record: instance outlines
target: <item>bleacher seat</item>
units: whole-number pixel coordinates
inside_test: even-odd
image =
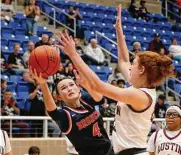
[[[26,35],[26,29],[22,28],[16,28],[15,31],[15,35]]]
[[[22,77],[18,75],[11,75],[9,79],[10,79],[10,82],[14,82],[17,83]]]
[[[18,97],[21,98],[25,99],[25,100],[29,98],[29,92],[18,92]]]
[[[12,90],[10,91],[15,92],[16,88],[16,83],[14,82],[7,81],[7,89]]]
[[[16,98],[16,102],[18,106],[18,107],[21,111],[22,108],[24,111],[25,107],[25,99],[21,98]]]
[[[29,92],[29,84],[26,82],[24,82],[18,81],[17,88],[17,92],[19,95],[19,92]]]
[[[3,79],[7,81],[9,81],[9,77],[7,75],[3,75],[2,73],[1,78],[2,79]]]
[[[13,28],[7,27],[2,27],[1,32],[3,34],[11,34],[11,36],[14,32]]]

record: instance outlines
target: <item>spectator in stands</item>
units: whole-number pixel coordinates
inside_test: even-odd
[[[172,45],[170,45],[169,49],[168,49],[171,55],[173,55],[173,58],[177,60],[181,61],[181,45],[179,45],[177,44],[177,40],[176,39],[172,39]]]
[[[24,71],[22,75],[22,79],[19,81],[30,82],[28,83],[33,83],[34,81],[30,74],[28,69],[24,70]]]
[[[2,79],[1,80],[1,99],[3,99],[3,95],[5,91],[7,88],[7,84],[6,80]]]
[[[1,73],[4,73],[6,68],[6,61],[3,53],[1,49],[1,52],[0,63]]]
[[[31,53],[35,48],[35,46],[34,42],[30,41],[28,43],[28,51],[24,53],[23,58],[24,64],[26,69],[27,67],[28,69],[28,65],[29,57]]]
[[[118,86],[117,83],[117,82],[114,78],[111,82],[112,85],[117,86]]]
[[[15,14],[15,12],[14,8],[12,4],[12,0],[2,0],[1,7],[1,19],[4,19],[9,22]]]
[[[65,76],[68,76],[72,78],[75,78],[75,76],[73,72],[74,68],[73,63],[71,62],[69,62],[65,68],[65,74],[64,72]]]
[[[156,33],[154,34],[154,38],[149,44],[148,50],[159,53],[160,49],[163,48],[165,49],[165,54],[167,54],[167,52],[166,48],[160,38],[160,34]]]
[[[28,151],[28,155],[40,155],[40,148],[36,146],[31,146]]]
[[[109,75],[108,79],[108,83],[111,83],[113,81],[111,80],[116,80],[116,81],[120,79],[124,79],[123,75],[121,73],[119,67],[118,69],[118,65],[114,70],[111,75]]]
[[[136,54],[141,51],[141,46],[140,42],[134,42],[133,44],[133,48],[132,53],[133,51],[134,55],[133,54],[129,54],[130,58],[130,62],[133,62],[134,59]]]
[[[133,18],[138,18],[139,16],[139,8],[136,7],[136,3],[135,0],[131,0],[130,6],[129,6],[128,10],[131,14]]]
[[[139,17],[141,17],[143,19],[148,21],[149,19],[150,21],[149,15],[148,17],[149,12],[147,10],[146,5],[145,7],[146,1],[145,0],[141,0],[140,2],[140,6],[141,6],[139,9]]]
[[[121,88],[125,88],[125,81],[123,79],[119,79],[118,81],[117,79],[117,86]]]
[[[37,33],[37,22],[39,19],[40,14],[40,10],[39,6],[36,6],[35,4],[35,0],[30,0],[29,5],[28,4],[25,8],[26,20],[27,31],[27,35],[36,35]]]
[[[13,98],[12,99],[12,94],[10,90],[7,89],[4,91],[3,98],[1,101],[1,107],[0,111],[3,116],[11,116],[20,115],[20,109],[19,109],[17,104]],[[20,128],[20,133],[17,134],[17,136],[24,137],[28,136],[27,135],[28,130],[29,126],[27,123],[18,121],[19,120],[16,120],[12,121],[12,127],[16,127]],[[7,131],[10,132],[10,122],[8,120],[4,120],[2,124],[2,128]]]
[[[49,36],[46,34],[42,34],[41,40],[37,42],[36,41],[35,48],[42,45],[50,45],[49,40]]]
[[[0,138],[1,136],[0,141],[0,146],[1,150],[0,153],[2,153],[2,155],[13,155],[11,146],[9,138],[6,131],[0,129]]]
[[[53,75],[54,83],[56,83],[56,82],[64,77],[65,77],[64,70],[64,68],[62,64],[60,64],[59,70]]]
[[[30,116],[48,116],[48,114],[45,108],[43,97],[42,93],[38,84],[37,84],[35,80],[34,83],[30,83],[30,91],[29,98],[31,99],[32,103],[30,109]],[[35,120],[37,121],[32,121],[32,131],[31,136],[34,137],[42,137],[43,133],[43,121],[41,120]],[[60,134],[60,130],[58,126],[55,122],[55,121],[52,120],[48,122],[48,127],[52,132],[52,137],[58,137]]]
[[[168,107],[168,104],[166,102],[166,96],[161,94],[162,95],[159,95],[158,99],[155,106],[154,114],[156,118],[164,118],[165,116],[166,111]]]
[[[82,32],[83,30],[79,27],[78,22],[78,21],[82,19],[82,16],[79,11],[79,9],[78,7],[75,11],[73,6],[69,6],[69,10],[68,15],[69,13],[70,17],[66,16],[66,25],[72,29],[74,29],[74,20],[73,18],[77,19],[76,20],[76,32],[77,36],[76,37],[83,39],[84,39],[84,32]],[[74,33],[71,31],[69,31],[70,35],[73,36],[74,36]]]
[[[14,74],[19,74],[23,72],[24,71],[24,67],[22,58],[19,53],[20,49],[20,45],[17,43],[15,43],[13,47],[14,51],[9,55],[8,60],[8,66],[9,72],[11,72],[12,74],[16,73]]]
[[[98,48],[97,41],[96,39],[91,39],[90,43],[85,49],[85,56],[84,61],[90,65],[90,64],[93,65],[104,65],[106,64],[105,60],[105,56],[103,52],[99,46]]]
[[[74,40],[76,48],[77,53],[81,56],[85,55],[84,54],[82,47],[79,45],[80,41],[78,37],[77,39],[75,36]]]

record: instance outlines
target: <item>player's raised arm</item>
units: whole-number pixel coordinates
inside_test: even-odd
[[[127,46],[124,38],[122,26],[121,21],[121,5],[119,5],[117,9],[117,14],[116,25],[115,25],[117,37],[117,41],[118,47],[117,45],[118,53],[118,64],[120,68],[122,73],[127,81],[129,82],[129,71],[130,73],[129,69],[131,65],[130,62],[129,58],[129,54]]]
[[[61,32],[60,34],[61,40],[58,36],[57,39],[61,42],[61,46],[58,46],[62,49],[61,50],[65,51],[72,61],[78,70],[86,79],[88,81],[91,88],[98,93],[102,94],[104,96],[111,98],[111,99],[126,103],[132,105],[136,110],[144,109],[146,105],[147,107],[147,103],[149,103],[149,100],[146,94],[143,92],[139,90],[134,88],[122,89],[111,85],[100,80],[98,76],[89,68],[81,58],[78,53],[77,53],[75,48],[75,44],[72,38],[71,38],[66,32],[64,36]],[[135,103],[135,100],[140,102],[139,103],[138,105],[136,101]]]
[[[56,109],[56,105],[54,101],[50,91],[47,84],[46,79],[43,78],[41,74],[41,72],[39,76],[34,68],[34,71],[31,70],[31,67],[30,70],[30,74],[32,74],[32,76],[37,82],[40,86],[41,87],[41,91],[42,91],[45,104],[46,110],[49,111],[54,111]]]

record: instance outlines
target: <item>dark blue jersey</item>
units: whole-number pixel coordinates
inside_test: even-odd
[[[94,107],[96,103],[94,101],[87,96],[86,98],[83,97],[80,99],[81,105],[80,107],[74,109],[67,106],[66,106],[61,110],[57,110],[50,112],[50,116],[58,123],[62,132],[66,134],[69,139],[74,146],[79,155],[112,155],[114,154],[112,148],[111,143],[107,134],[103,126],[103,120],[99,112],[96,111]],[[104,98],[99,102],[97,102],[97,104],[103,104],[104,102]]]

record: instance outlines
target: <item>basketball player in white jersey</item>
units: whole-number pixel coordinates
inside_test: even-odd
[[[11,147],[9,138],[6,132],[6,131],[0,129],[0,155],[13,155]]]
[[[132,66],[129,60],[129,55],[127,47],[125,42],[122,28],[120,20],[121,18],[120,11],[121,13],[121,5],[118,8],[118,16],[116,24],[116,28],[118,44],[118,64],[125,78],[133,87],[127,88],[119,88],[110,84],[103,82],[99,78],[85,63],[77,53],[75,48],[75,44],[72,38],[71,38],[66,32],[64,36],[61,32],[59,36],[61,37],[57,36],[57,40],[61,43],[61,50],[65,51],[72,61],[85,80],[89,82],[90,86],[94,91],[112,99],[118,101],[116,112],[115,121],[115,129],[112,137],[114,150],[117,155],[130,155],[141,154],[139,155],[149,154],[146,152],[147,142],[147,136],[151,126],[151,116],[153,112],[156,100],[156,94],[155,87],[161,84],[165,78],[165,77],[169,77],[174,75],[172,60],[166,56],[161,57],[157,53],[151,52],[142,52],[137,54],[134,60]]]
[[[177,106],[170,106],[166,112],[166,117],[165,115],[167,127],[164,129],[159,130],[153,133],[150,138],[148,143],[148,147],[147,150],[150,154],[151,155],[181,155],[181,109]]]

